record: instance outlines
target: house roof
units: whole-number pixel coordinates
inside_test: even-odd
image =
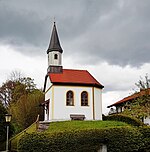
[[[54,24],[52,32],[49,46],[47,52],[47,54],[52,51],[57,51],[61,53],[63,52],[63,51],[60,44],[59,39],[57,32],[56,26],[54,21]]]
[[[82,85],[93,86],[101,88],[105,87],[99,83],[87,70],[77,70],[67,69],[63,69],[62,73],[49,73],[48,75],[50,79],[50,80],[53,84],[57,84],[62,85],[60,84],[66,85],[64,84],[69,85]]]
[[[143,90],[142,90],[139,92],[135,93],[130,96],[126,97],[119,101],[114,103],[114,104],[107,106],[107,108],[109,108],[113,106],[117,106],[123,103],[125,103],[132,100],[138,98],[136,97],[142,96],[146,94],[150,95],[150,87],[149,89]]]

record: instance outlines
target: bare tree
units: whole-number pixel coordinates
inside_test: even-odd
[[[9,78],[7,79],[11,79],[10,80],[15,82],[16,81],[20,81],[23,76],[24,75],[20,72],[22,71],[20,71],[15,70],[11,72]]]
[[[140,80],[136,83],[134,84],[141,90],[149,89],[150,87],[150,79],[148,78],[148,74],[146,74],[146,75],[143,80],[142,76],[141,78],[140,76]]]

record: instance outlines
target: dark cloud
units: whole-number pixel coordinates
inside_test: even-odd
[[[122,66],[128,65],[137,66],[150,62],[150,52],[149,54],[150,45],[149,41],[150,37],[150,22],[149,18],[150,10],[150,1],[148,0],[111,0],[81,0],[77,1],[63,0],[64,1],[56,0],[29,0],[31,1],[25,0],[20,1],[18,0],[0,0],[0,39],[1,43],[8,44],[25,54],[29,55],[33,54],[42,55],[44,50],[46,52],[49,42],[53,19],[55,17],[62,47],[64,48],[65,55],[73,55],[83,64],[96,64],[99,62],[105,61],[110,64],[114,64]]]

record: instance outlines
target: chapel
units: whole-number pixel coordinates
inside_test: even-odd
[[[48,64],[47,73],[45,77],[44,88],[45,97],[45,101],[43,102],[44,110],[44,121],[52,121],[75,120],[102,120],[102,90],[104,86],[99,82],[86,70],[68,69],[64,69],[62,64],[62,60],[63,50],[60,44],[59,37],[57,32],[56,23],[54,22],[49,45],[47,50]]]

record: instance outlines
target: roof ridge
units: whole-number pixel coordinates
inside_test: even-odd
[[[148,89],[141,90],[137,92],[135,92],[132,94],[127,96],[120,100],[120,101],[127,98],[131,97],[135,95],[139,95],[143,93],[144,91],[148,90],[149,92],[150,88],[146,88]]]
[[[126,101],[134,99],[142,95],[143,96],[144,95],[144,91],[147,91],[148,89],[148,94],[150,94],[150,88],[148,88],[144,90],[141,90],[132,94],[127,96],[120,100],[106,107],[108,107],[108,108],[112,106],[114,106],[121,103],[128,102]]]
[[[66,70],[79,71],[86,71],[89,72],[87,70],[75,69],[64,69],[62,70]]]

